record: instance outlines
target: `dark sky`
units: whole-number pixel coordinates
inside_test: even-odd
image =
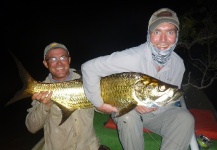
[[[182,2],[182,6],[177,7],[177,0],[166,0],[152,4],[147,4],[144,2],[138,2],[134,1],[130,2],[120,1],[116,1],[112,2],[104,1],[100,3],[86,2],[66,0],[60,0],[36,1],[34,2],[30,0],[10,1],[5,0],[1,6],[1,13],[3,20],[2,24],[4,44],[4,55],[8,55],[8,50],[13,51],[17,57],[23,61],[24,65],[31,68],[34,64],[34,70],[39,67],[43,67],[40,61],[43,57],[43,51],[46,45],[54,41],[62,43],[69,49],[73,59],[72,66],[78,69],[80,68],[80,64],[92,58],[134,46],[136,46],[146,41],[146,34],[148,21],[152,13],[156,10],[162,7],[168,7],[176,11],[179,16],[187,9],[186,5]],[[190,7],[189,3],[187,6]]]
[[[146,41],[147,24],[150,17],[153,12],[162,7],[167,7],[172,9],[177,12],[177,16],[181,16],[186,11],[192,7],[193,3],[182,1],[180,3],[176,0],[165,0],[153,1],[154,3],[143,1],[123,1],[125,0],[115,1],[90,2],[71,0],[47,0],[41,1],[21,0],[17,1],[5,0],[0,2],[1,27],[3,34],[3,39],[0,62],[3,67],[1,74],[3,80],[4,89],[3,93],[8,93],[3,95],[4,102],[13,95],[21,85],[19,76],[14,62],[9,52],[9,50],[15,54],[25,67],[36,80],[43,80],[48,73],[42,63],[44,47],[52,42],[59,42],[64,44],[70,51],[72,58],[72,67],[79,69],[81,64],[89,59],[103,55],[109,54],[112,52],[117,51],[136,46]]]

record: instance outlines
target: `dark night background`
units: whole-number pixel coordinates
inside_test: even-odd
[[[44,79],[48,72],[44,67],[42,63],[44,47],[53,42],[59,42],[65,44],[72,56],[72,62],[71,66],[77,69],[80,69],[80,65],[84,62],[92,58],[112,53],[113,52],[136,46],[146,41],[147,26],[149,18],[153,12],[162,7],[167,7],[176,11],[178,16],[180,16],[194,6],[196,2],[187,2],[172,0],[167,0],[156,2],[152,4],[146,4],[145,2],[127,1],[116,1],[90,2],[63,0],[61,1],[56,0],[40,1],[23,0],[19,1],[1,1],[1,21],[3,36],[1,55],[0,61],[2,70],[1,77],[4,87],[1,96],[1,105],[5,103],[22,85],[18,74],[16,66],[9,52],[10,49],[18,58],[29,72],[35,79],[40,81]],[[209,95],[215,93],[209,87]],[[216,83],[211,86],[216,88]],[[212,97],[216,98],[216,92]]]
[[[38,81],[42,81],[47,76],[48,72],[42,63],[43,57],[43,51],[45,47],[52,42],[56,42],[63,43],[69,50],[72,57],[72,62],[71,67],[79,69],[81,64],[89,59],[103,55],[109,54],[113,52],[140,45],[146,41],[146,37],[148,21],[153,12],[162,7],[167,7],[172,9],[177,12],[177,15],[180,16],[186,11],[193,7],[196,2],[171,0],[148,1],[108,1],[96,2],[86,1],[55,0],[33,1],[29,0],[11,1],[0,1],[1,30],[3,34],[2,39],[0,56],[1,74],[1,85],[0,109],[5,109],[2,107],[22,86],[22,85],[15,62],[13,60],[9,52],[12,51],[18,58],[31,75]],[[217,99],[216,82],[210,88],[206,90],[208,96],[212,102],[216,104]],[[17,107],[23,107],[23,114],[25,118],[26,108],[30,107],[30,100],[27,101],[24,106],[19,103],[15,106],[9,106],[14,109]],[[13,111],[9,111],[7,113],[17,113]],[[5,114],[4,116],[10,115],[9,114]]]

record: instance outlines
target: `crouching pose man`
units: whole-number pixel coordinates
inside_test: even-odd
[[[143,106],[138,106],[133,110],[126,114],[120,117],[114,117],[116,112],[118,111],[117,108],[103,102],[100,92],[100,78],[111,74],[123,72],[140,72],[149,75],[167,83],[179,86],[180,88],[185,68],[183,61],[174,51],[178,40],[179,26],[179,21],[175,12],[167,8],[162,8],[153,13],[149,21],[148,26],[147,41],[141,45],[124,50],[115,52],[110,55],[99,57],[88,61],[83,64],[81,68],[83,76],[84,89],[87,97],[96,107],[99,110],[107,113],[111,113],[116,124],[117,124],[119,137],[124,150],[144,150],[145,146],[144,147],[143,127],[144,127],[162,136],[162,141],[161,150],[187,150],[193,134],[194,132],[194,119],[187,109],[174,106],[166,106],[158,108],[150,108]]]

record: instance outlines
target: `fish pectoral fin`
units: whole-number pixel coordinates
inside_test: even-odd
[[[138,104],[133,103],[131,104],[130,104],[126,107],[120,109],[119,112],[115,117],[119,117],[129,112],[134,109],[137,105]]]
[[[62,112],[62,119],[59,125],[59,126],[63,124],[70,116],[76,109],[72,110],[70,110],[58,103],[54,102],[60,109]]]

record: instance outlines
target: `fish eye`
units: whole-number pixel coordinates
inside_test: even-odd
[[[158,88],[158,90],[162,92],[166,90],[166,86],[164,85],[159,85]]]

